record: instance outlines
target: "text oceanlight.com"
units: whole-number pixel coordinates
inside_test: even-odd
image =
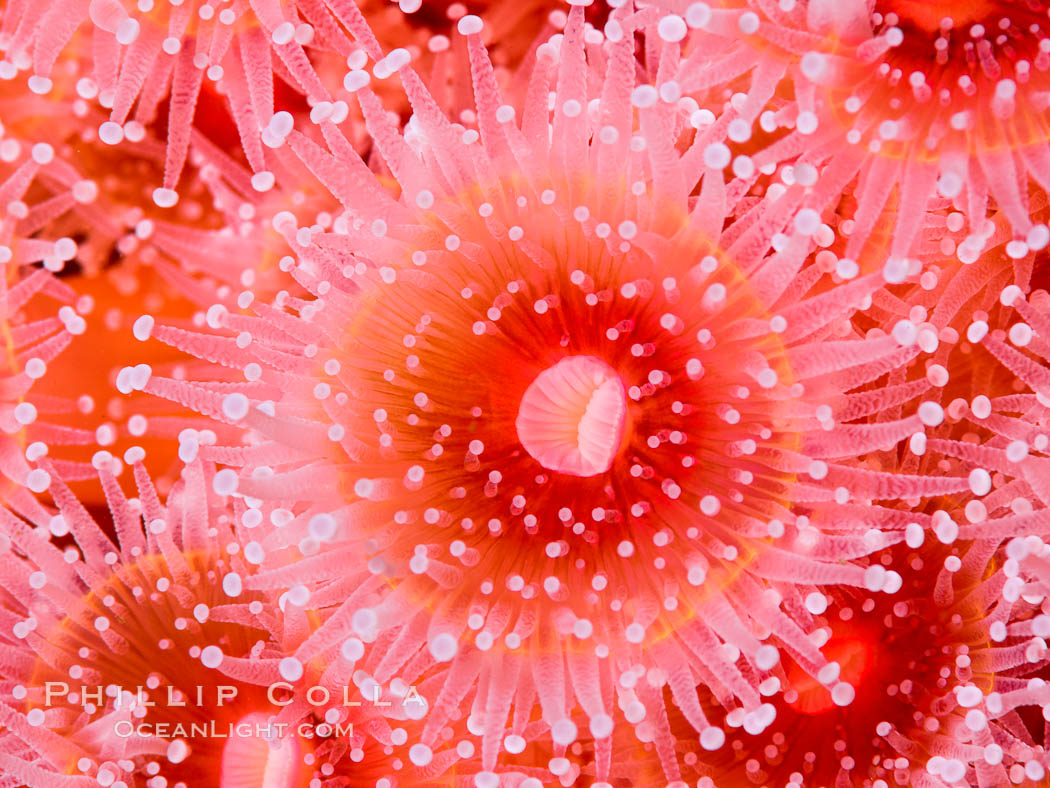
[[[353,737],[354,723],[280,723],[276,722],[258,723],[218,723],[214,720],[196,723],[150,722],[137,723],[127,720],[120,720],[113,727],[114,734],[122,738],[132,737],[174,739],[199,738],[217,739],[230,738],[260,738],[272,741],[277,741],[293,734],[304,739]]]

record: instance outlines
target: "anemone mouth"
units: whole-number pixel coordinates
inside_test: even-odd
[[[623,442],[627,417],[627,393],[620,376],[605,363],[591,356],[572,356],[564,359],[540,373],[529,386],[522,398],[515,424],[517,435],[526,451],[545,468],[560,473],[583,477],[595,476],[609,470]]]
[[[304,765],[304,757],[308,752],[300,737],[286,736],[272,741],[257,733],[271,728],[269,716],[260,712],[245,716],[236,723],[236,728],[240,730],[244,726],[255,735],[242,736],[238,735],[232,736],[222,750],[218,788],[307,788],[314,772]]]

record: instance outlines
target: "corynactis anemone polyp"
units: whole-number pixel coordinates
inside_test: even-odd
[[[936,353],[926,375],[943,389],[942,402],[948,402],[944,426],[911,442],[912,457],[906,457],[901,466],[968,471],[970,494],[953,504],[959,523],[939,512],[933,529],[939,541],[953,545],[953,555],[946,558],[933,597],[953,608],[964,602],[975,613],[965,660],[956,663],[954,687],[931,707],[939,721],[924,724],[917,733],[885,726],[881,732],[912,768],[927,759],[925,770],[944,783],[1001,784],[1043,780],[1047,763],[1042,719],[1025,706],[1046,706],[1045,696],[1040,693],[1045,677],[1047,628],[1041,576],[1047,533],[1045,516],[1048,503],[1046,402],[1050,401],[1045,370],[1048,296],[1042,289],[1025,294],[1043,262],[1026,257],[1009,262],[1001,249],[964,269],[942,292],[928,317],[948,340]],[[916,327],[901,324],[895,329],[912,333]],[[908,543],[920,544],[917,531]]]
[[[106,466],[99,472],[118,540],[96,523],[65,486],[56,481],[51,490],[60,507],[39,532],[4,509],[0,514],[2,596],[5,692],[0,707],[0,761],[5,775],[34,788],[54,788],[86,784],[153,787],[211,785],[221,788],[305,788],[323,783],[328,786],[454,785],[443,773],[470,775],[478,771],[474,747],[465,737],[452,747],[421,748],[418,739],[427,697],[399,678],[380,687],[367,670],[384,656],[351,637],[305,664],[291,655],[317,621],[304,605],[309,593],[301,586],[275,599],[245,589],[245,581],[263,556],[256,531],[273,531],[294,517],[288,510],[217,496],[208,488],[224,486],[200,461],[185,466],[184,477],[162,505],[142,465],[133,458],[138,498],[127,499]],[[520,785],[528,776],[517,770],[506,785]],[[453,727],[442,727],[442,745],[454,736]],[[46,538],[48,533],[67,543],[63,549]]]
[[[130,332],[143,302],[153,311],[190,322],[197,297],[201,322],[219,286],[201,276],[201,272],[238,284],[250,262],[265,266],[259,243],[246,243],[243,224],[240,237],[219,228],[224,216],[209,205],[215,199],[194,168],[195,185],[185,189],[185,200],[163,220],[161,210],[148,201],[151,181],[163,165],[163,149],[148,133],[125,144],[120,153],[97,141],[87,101],[74,95],[66,68],[61,71],[64,78],[47,97],[20,95],[9,85],[0,94],[0,115],[5,123],[0,144],[0,197],[6,209],[0,228],[0,255],[13,277],[41,265],[62,281],[43,275],[11,294],[5,315],[8,322],[25,319],[13,332],[20,346],[30,339],[30,331],[48,326],[66,327],[64,342],[76,333],[74,352],[57,355],[58,345],[41,347],[40,359],[28,368],[38,378],[47,369],[33,405],[42,409],[50,425],[27,442],[40,441],[34,452],[76,442],[81,448],[57,451],[56,465],[65,480],[95,476],[87,460],[100,448],[122,453],[121,438],[141,439],[148,425],[141,410],[117,400],[113,378],[121,367],[138,363],[164,364],[181,358],[170,350],[142,355]],[[28,294],[42,286],[67,301],[54,320],[54,303],[39,297],[23,308]],[[160,473],[166,472],[174,451],[167,451],[167,464],[161,466],[162,451],[151,451],[151,466]],[[86,498],[98,492],[97,485],[85,485],[78,489]],[[12,350],[22,364],[35,354]],[[242,208],[241,219],[255,215]],[[248,174],[240,177],[247,189]]]
[[[874,209],[902,174],[901,192],[908,210],[922,206],[936,191],[967,206],[973,232],[978,232],[989,194],[1023,238],[1030,229],[1026,180],[1033,177],[1044,190],[1050,185],[1047,157],[1050,132],[1045,121],[1047,72],[1050,65],[1048,5],[1042,2],[921,3],[881,0],[873,4],[809,2],[807,10],[810,29],[833,36],[831,50],[806,53],[801,64],[802,75],[828,90],[823,101],[848,129],[847,141],[877,154],[863,192]]]
[[[853,182],[858,203],[845,256],[857,260],[885,209],[899,205],[889,250],[893,258],[910,257],[927,207],[953,201],[968,219],[968,247],[974,258],[981,252],[981,230],[991,198],[1008,217],[1018,243],[1025,243],[1034,228],[1027,212],[1029,179],[1044,191],[1050,183],[1047,159],[1050,132],[1044,119],[1046,76],[1050,54],[1043,50],[1048,29],[1045,2],[940,4],[861,0],[771,4],[741,0],[727,0],[711,6],[683,1],[658,4],[672,13],[664,22],[668,30],[688,27],[692,59],[702,64],[694,75],[677,76],[686,96],[720,85],[738,86],[750,74],[744,98],[736,104],[742,117],[727,128],[732,142],[754,146],[754,120],[771,141],[750,152],[756,166],[795,159],[820,168],[821,176],[805,204],[821,212]]]
[[[848,709],[829,708],[811,680],[796,681],[782,699],[776,723],[758,737],[732,733],[728,748],[708,754],[681,733],[689,727],[677,710],[670,710],[669,725],[678,736],[673,759],[661,758],[667,780],[697,779],[699,788],[727,785],[870,786],[908,785],[921,786],[1030,784],[1042,778],[1047,761],[1034,711],[1047,702],[1040,677],[1045,670],[1047,619],[1040,607],[1045,586],[1027,585],[1024,600],[1002,598],[1006,581],[1017,574],[1018,559],[1039,562],[1027,552],[1046,553],[1039,544],[1019,539],[1008,549],[1013,558],[1005,564],[983,545],[903,551],[901,557],[911,571],[901,592],[890,598],[857,593],[838,594],[824,623],[831,636],[824,653],[842,657],[842,675],[852,677],[859,690]],[[652,768],[646,758],[618,765],[614,775],[635,779],[635,784],[654,784],[654,779],[638,781],[637,772]],[[789,667],[789,681],[798,673]]]
[[[65,786],[65,779],[42,777],[41,770],[92,776],[100,784],[185,785],[218,771],[225,739],[201,736],[188,745],[190,725],[216,719],[222,727],[248,712],[279,711],[266,705],[265,682],[255,681],[271,667],[274,682],[279,678],[272,652],[280,647],[280,628],[274,635],[275,617],[259,595],[242,595],[239,578],[251,570],[252,550],[227,550],[240,545],[230,516],[219,517],[200,465],[187,469],[187,482],[176,489],[163,507],[140,463],[135,467],[140,497],[128,501],[107,468],[100,475],[119,539],[115,543],[58,480],[50,487],[60,509],[42,528],[57,537],[73,536],[74,544],[61,549],[6,512],[3,519],[3,537],[9,548],[4,564],[5,613],[12,625],[5,629],[5,643],[22,655],[4,667],[10,683],[4,711],[4,770],[31,785]],[[246,673],[233,682],[213,670],[219,662],[244,660]],[[217,694],[218,685],[236,683],[239,702],[230,704]],[[160,724],[187,729],[178,735],[153,734]],[[122,735],[120,725],[143,726],[138,734]]]
[[[999,541],[994,534],[989,543],[979,539],[944,558],[932,596],[947,626],[938,639],[942,644],[931,666],[940,660],[939,679],[921,663],[917,675],[930,678],[921,693],[934,696],[931,703],[919,703],[909,727],[882,721],[876,730],[898,754],[882,761],[887,781],[891,771],[898,784],[967,784],[972,785],[1043,784],[1050,758],[1045,749],[1046,694],[1043,690],[1048,661],[1045,637],[1050,633],[1050,621],[1045,612],[1045,589],[1041,576],[1047,549],[1038,535],[1011,539],[1004,554],[993,549]],[[900,691],[912,695],[917,689],[913,683],[900,683]],[[921,609],[922,603],[911,602],[912,610]]]
[[[607,742],[613,721],[609,685],[632,723],[662,714],[660,695],[638,686],[639,678],[668,688],[708,748],[724,739],[702,710],[694,687],[703,680],[750,733],[770,725],[773,710],[757,687],[779,687],[778,647],[827,684],[835,703],[848,704],[855,692],[819,654],[813,618],[828,605],[820,586],[841,583],[893,593],[901,578],[866,556],[904,538],[905,515],[871,503],[967,490],[967,478],[906,476],[870,469],[855,460],[942,421],[943,411],[932,401],[896,421],[866,424],[887,398],[880,389],[848,394],[919,354],[883,332],[860,337],[847,320],[883,282],[876,274],[837,288],[804,263],[822,229],[816,212],[794,212],[809,187],[797,181],[733,220],[729,212],[752,184],[753,170],[726,184],[727,148],[685,124],[691,102],[660,101],[654,87],[636,84],[632,23],[652,18],[617,15],[621,32],[599,65],[588,65],[583,46],[583,9],[571,12],[564,36],[540,47],[526,97],[516,110],[501,99],[475,17],[465,17],[480,132],[450,123],[410,67],[399,71],[415,113],[402,136],[367,87],[356,93],[379,151],[401,188],[395,200],[352,152],[335,124],[322,120],[320,129],[334,156],[293,130],[287,141],[347,207],[329,233],[282,218],[278,224],[299,258],[290,271],[313,298],[280,297],[253,315],[215,310],[213,317],[239,338],[193,336],[157,326],[156,337],[243,371],[250,382],[219,389],[153,376],[145,389],[256,432],[248,447],[204,447],[205,456],[245,468],[237,487],[245,496],[309,498],[315,508],[280,537],[307,555],[296,565],[277,564],[249,581],[256,589],[306,583],[335,611],[299,652],[304,659],[338,640],[349,623],[359,636],[396,643],[383,669],[391,674],[412,658],[451,662],[437,719],[473,692],[471,729],[483,735],[482,764],[493,769],[510,709],[538,704],[557,746],[569,746],[578,734],[569,714],[579,704],[596,739]],[[672,35],[660,35],[662,62],[675,63],[680,50]]]
[[[899,784],[961,783],[973,785],[1041,784],[1050,761],[1045,750],[1045,725],[1038,712],[1044,702],[1031,690],[1042,686],[1048,660],[1045,637],[1050,631],[1040,596],[1032,592],[1022,599],[1007,589],[1016,581],[1016,559],[1005,561],[986,544],[978,541],[944,558],[931,599],[910,600],[907,616],[920,616],[920,628],[933,621],[929,629],[933,638],[926,656],[909,666],[910,674],[897,685],[902,699],[911,705],[911,718],[903,723],[886,718],[875,729],[889,746],[881,761],[874,760],[874,769]],[[1025,551],[1016,543],[1008,546],[1007,555],[1021,556]]]
[[[48,222],[56,214],[61,215],[75,198],[67,187],[43,188],[41,183],[53,177],[60,181],[67,171],[54,157],[54,149],[45,143],[29,146],[9,136],[0,143],[0,199],[4,206],[0,222],[0,255],[4,268],[0,289],[0,340],[2,392],[0,396],[0,429],[5,434],[0,444],[0,472],[6,479],[2,496],[6,502],[22,511],[33,510],[31,492],[41,492],[47,487],[48,475],[41,471],[32,472],[23,454],[28,448],[31,454],[47,450],[42,440],[56,445],[87,442],[89,435],[81,430],[62,428],[48,422],[48,414],[72,409],[71,401],[30,395],[30,389],[74,336],[84,331],[84,319],[74,310],[75,293],[44,270],[32,271],[34,264],[57,265],[76,254],[77,244],[69,237],[48,236]]]
[[[53,87],[52,68],[67,58],[93,66],[83,82],[110,112],[110,118],[98,127],[101,140],[114,145],[152,123],[163,100],[168,99],[167,145],[162,183],[154,192],[155,203],[168,208],[179,199],[175,191],[190,146],[195,111],[204,79],[222,81],[249,161],[260,174],[259,187],[263,190],[273,184],[273,174],[265,169],[258,129],[267,127],[274,114],[274,73],[316,102],[331,98],[311,66],[304,45],[333,49],[346,57],[354,49],[342,25],[358,33],[363,27],[358,9],[349,2],[308,3],[285,10],[278,2],[259,3],[251,8],[224,0],[184,2],[144,0],[94,0],[90,3],[40,3],[7,5],[3,17],[5,68],[12,75],[20,68],[33,68],[28,87],[37,94],[47,94]]]

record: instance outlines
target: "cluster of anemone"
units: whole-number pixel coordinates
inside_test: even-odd
[[[1050,516],[1050,5],[1042,1],[957,3],[898,0],[626,0],[514,3],[353,0],[8,0],[0,9],[0,786],[39,788],[409,788],[846,786],[940,788],[1045,784],[1050,763]]]

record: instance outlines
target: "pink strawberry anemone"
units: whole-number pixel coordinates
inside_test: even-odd
[[[227,515],[208,522],[218,500],[209,501],[201,466],[189,469],[186,483],[162,506],[140,462],[135,466],[139,498],[126,499],[106,464],[100,474],[117,533],[115,543],[59,480],[50,487],[59,509],[42,530],[68,543],[63,550],[8,513],[3,520],[4,541],[11,547],[5,566],[5,613],[13,625],[5,635],[7,647],[22,652],[6,671],[4,771],[34,786],[73,785],[89,776],[102,784],[184,784],[218,772],[226,740],[188,733],[192,725],[217,724],[222,730],[248,712],[266,710],[264,673],[278,680],[274,615],[265,608],[259,595],[243,594],[239,580],[251,567],[251,550],[228,552],[220,544],[237,545]],[[243,662],[242,673],[229,680],[213,669],[236,661]],[[236,701],[216,697],[219,685],[235,685]],[[273,780],[275,785],[305,785],[308,780]],[[246,784],[223,779],[222,786]],[[247,745],[237,738],[232,746]]]
[[[206,0],[175,3],[150,0],[93,0],[89,3],[19,4],[7,7],[3,16],[3,66],[10,75],[21,69],[32,68],[29,86],[34,93],[45,95],[55,87],[53,70],[67,59],[83,64],[82,84],[109,112],[109,118],[99,126],[99,137],[108,144],[120,144],[126,137],[137,136],[167,108],[167,133],[163,176],[153,195],[158,206],[170,207],[178,201],[177,185],[193,138],[195,112],[205,81],[222,82],[248,159],[261,175],[261,185],[272,183],[273,173],[266,169],[258,129],[267,127],[274,114],[275,75],[316,102],[331,98],[311,66],[304,45],[333,50],[346,57],[353,47],[345,28],[359,31],[364,23],[352,2],[308,3],[302,16],[294,3],[287,10],[275,1],[251,6]]]
[[[33,260],[64,276],[110,277],[122,297],[135,291],[140,267],[155,267],[175,294],[197,300],[213,297],[220,284],[237,285],[247,269],[252,277],[277,265],[260,218],[309,200],[311,188],[310,177],[294,159],[281,167],[273,155],[269,160],[295,187],[275,190],[275,179],[255,180],[245,162],[212,140],[204,131],[193,129],[177,205],[160,207],[150,197],[165,168],[165,147],[152,128],[140,126],[116,144],[97,131],[104,118],[94,101],[98,87],[79,78],[75,62],[62,60],[56,69],[53,87],[45,96],[25,95],[24,76],[20,74],[0,92],[0,109],[4,124],[3,161],[36,167],[35,181],[24,181],[25,171],[17,183],[29,188],[27,200],[39,202],[22,222],[48,238],[66,236],[76,244],[64,241],[60,252],[35,244]],[[205,286],[182,279],[185,274],[214,276],[218,284]],[[224,117],[219,109],[207,118]],[[158,296],[140,296],[155,302]]]
[[[18,451],[49,452],[60,475],[68,481],[95,478],[89,460],[99,448],[121,453],[145,433],[146,414],[119,398],[112,382],[122,362],[168,364],[181,357],[164,348],[160,354],[140,354],[130,332],[142,304],[173,319],[191,320],[193,298],[209,306],[217,288],[202,273],[238,283],[246,265],[259,258],[258,249],[217,228],[222,219],[197,169],[192,170],[195,181],[176,210],[165,214],[148,202],[150,181],[161,169],[164,154],[158,142],[146,133],[119,153],[98,140],[93,125],[99,121],[84,99],[74,92],[68,68],[61,69],[62,79],[48,96],[24,96],[9,82],[0,93],[0,111],[4,124],[0,146],[0,194],[6,212],[0,227],[0,257],[6,264],[11,289],[4,311],[14,372],[25,369],[31,380],[44,376],[24,405],[10,388],[20,417],[33,421]],[[77,487],[88,506],[104,503],[95,484]],[[174,451],[163,464],[159,445],[150,462],[159,475],[169,470]],[[62,303],[44,297],[28,298],[40,289]],[[6,432],[22,430],[26,423],[13,425],[4,426]],[[57,353],[72,340],[73,352]],[[41,481],[34,481],[32,492],[42,492]],[[30,472],[23,459],[21,474]]]
[[[775,162],[795,162],[816,167],[822,172],[804,205],[823,213],[847,190],[856,194],[857,203],[844,256],[858,261],[885,212],[895,214],[890,259],[912,257],[925,211],[951,203],[966,216],[968,245],[974,258],[981,252],[984,222],[990,203],[1002,210],[1018,243],[1040,243],[1027,210],[1030,184],[1045,192],[1050,184],[1050,130],[1045,122],[1048,24],[1046,3],[923,3],[863,0],[768,3],[734,0],[710,4],[666,1],[659,3],[663,31],[689,41],[688,67],[661,76],[688,96],[731,99],[734,114],[721,129],[732,149],[750,146],[753,163],[761,169]]]
[[[443,725],[439,742],[431,749],[418,741],[427,706],[426,687],[416,689],[409,671],[380,686],[370,674],[383,655],[353,636],[304,663],[292,655],[319,620],[304,604],[310,593],[302,585],[276,598],[246,588],[248,578],[263,558],[259,533],[281,527],[294,517],[288,510],[214,492],[228,488],[223,475],[197,461],[185,466],[183,477],[163,505],[144,468],[140,448],[125,458],[133,466],[138,497],[126,498],[105,461],[98,475],[110,507],[112,531],[99,526],[61,481],[50,486],[59,509],[37,529],[5,510],[0,517],[0,540],[5,548],[0,609],[4,618],[0,750],[3,774],[33,788],[58,788],[85,784],[163,786],[213,785],[224,788],[305,788],[309,786],[446,785],[479,771],[474,747],[459,726]],[[528,775],[520,770],[508,773],[508,785],[519,786]]]
[[[76,334],[71,352],[44,358],[48,375],[37,385],[34,403],[49,428],[24,442],[50,451],[59,472],[89,508],[105,506],[89,461],[99,449],[120,456],[131,445],[144,445],[153,479],[166,492],[178,471],[174,439],[184,428],[207,427],[192,415],[140,394],[138,397],[127,378],[132,368],[182,376],[186,355],[156,345],[145,352],[133,338],[139,329],[132,328],[143,307],[177,326],[192,327],[205,321],[205,311],[217,297],[234,307],[237,295],[231,287],[250,283],[258,293],[271,295],[285,240],[273,230],[268,217],[281,210],[310,210],[314,218],[335,202],[326,189],[321,197],[310,175],[289,152],[280,171],[295,188],[268,188],[264,194],[253,187],[252,171],[196,130],[177,206],[162,209],[149,198],[164,168],[164,145],[146,128],[139,128],[117,147],[98,139],[97,127],[105,120],[90,100],[97,89],[78,79],[74,61],[61,60],[52,72],[53,88],[45,96],[26,92],[24,74],[0,87],[0,197],[5,198],[6,218],[0,236],[0,258],[8,261],[12,274],[19,267],[42,266],[53,272],[60,283],[40,276],[32,287],[43,284],[69,302],[59,311],[60,322],[54,323],[47,299],[36,298],[26,311],[25,323],[51,316],[53,325],[72,327]],[[9,319],[22,321],[18,313],[27,288],[23,288]],[[20,343],[30,329],[19,326]]]
[[[1005,563],[985,544],[893,549],[912,571],[900,592],[891,598],[854,590],[838,595],[822,621],[830,638],[823,651],[839,660],[841,674],[857,685],[857,698],[846,708],[833,707],[813,679],[794,680],[780,702],[777,721],[757,737],[731,731],[728,746],[709,754],[681,732],[689,727],[677,708],[670,711],[667,723],[678,738],[674,750],[633,744],[647,754],[619,760],[613,776],[640,784],[656,784],[655,763],[661,763],[664,780],[708,788],[724,785],[913,785],[917,786],[1039,784],[1047,764],[1040,713],[1050,697],[1044,689],[1048,619],[1039,606],[1045,590],[1045,546],[1030,537],[1011,541]],[[1008,589],[1009,577],[1025,581],[1023,600]],[[619,752],[628,752],[631,744],[626,738],[617,740]],[[789,665],[788,679],[797,679],[797,671]]]
[[[480,37],[480,19],[463,18],[476,102],[477,129],[451,124],[411,67],[391,56],[415,113],[402,133],[361,78],[348,76],[385,166],[397,182],[397,198],[358,158],[335,123],[319,121],[327,150],[293,129],[286,142],[344,205],[330,229],[275,217],[296,256],[285,266],[308,297],[280,294],[271,305],[243,297],[240,311],[212,308],[208,321],[230,333],[202,336],[157,325],[152,336],[243,373],[247,383],[203,384],[152,376],[143,389],[245,429],[245,444],[201,446],[202,457],[242,468],[237,490],[259,500],[297,496],[312,508],[262,545],[302,556],[265,565],[246,584],[270,592],[302,583],[326,620],[296,652],[304,662],[340,640],[349,625],[359,638],[391,644],[374,677],[384,683],[405,664],[431,666],[439,693],[421,739],[429,747],[461,701],[471,704],[467,727],[482,738],[480,785],[492,782],[505,736],[521,737],[538,713],[558,752],[578,739],[580,713],[594,739],[598,780],[608,775],[614,717],[661,732],[665,687],[709,750],[721,746],[725,733],[700,705],[695,686],[702,681],[748,734],[768,728],[776,710],[762,695],[783,686],[780,650],[825,684],[834,704],[849,705],[855,691],[821,655],[814,618],[828,607],[824,588],[844,584],[892,594],[901,584],[897,572],[867,557],[903,538],[907,519],[891,502],[966,490],[967,478],[908,476],[866,467],[859,459],[939,422],[940,405],[927,402],[895,420],[866,424],[886,399],[881,389],[857,391],[920,353],[883,332],[855,333],[848,320],[884,282],[878,274],[837,285],[805,260],[825,231],[816,212],[796,210],[810,188],[800,181],[769,190],[766,201],[741,201],[756,181],[748,168],[726,183],[726,145],[687,123],[696,103],[661,100],[654,86],[636,84],[633,35],[605,42],[606,57],[589,64],[583,48],[583,8],[571,11],[564,35],[539,48],[526,94],[517,106],[504,102]],[[660,70],[671,69],[681,53],[672,36],[661,36]],[[616,11],[621,33],[639,20]]]
[[[899,782],[906,773],[913,784],[938,780],[943,784],[1042,784],[1050,759],[1045,746],[1044,721],[1047,705],[1046,693],[1040,693],[1048,663],[1045,636],[1050,633],[1050,621],[1042,610],[1042,596],[1033,590],[1020,597],[1019,560],[1041,549],[1038,537],[1010,540],[1004,553],[994,551],[999,542],[994,534],[986,541],[978,530],[977,538],[963,548],[954,547],[937,573],[935,587],[928,598],[909,601],[907,611],[893,610],[904,626],[929,627],[931,648],[908,666],[912,674],[893,687],[903,700],[915,706],[910,720],[882,720],[875,729],[887,746],[882,759],[873,761],[874,770]]]
[[[1048,6],[1040,2],[1010,3],[986,2],[965,4],[897,2],[808,4],[810,29],[837,38],[835,49],[825,52],[813,51],[802,56],[801,71],[824,95],[825,106],[847,130],[847,141],[878,155],[862,187],[861,202],[878,207],[899,180],[901,199],[909,208],[921,206],[936,192],[966,207],[975,234],[990,196],[1007,216],[1015,233],[1024,239],[1032,226],[1028,213],[1027,184],[1030,178],[1045,191],[1050,185],[1050,133],[1045,120],[1046,73],[1050,65]]]
[[[0,289],[0,465],[3,502],[21,512],[36,512],[33,495],[47,489],[49,474],[31,468],[31,461],[52,446],[61,447],[89,442],[91,434],[78,428],[61,426],[54,422],[75,409],[71,397],[44,396],[36,385],[77,334],[83,333],[86,323],[77,310],[76,293],[45,270],[35,270],[42,265],[55,270],[77,254],[78,244],[69,236],[60,236],[52,220],[63,215],[75,199],[68,182],[62,183],[68,169],[54,157],[54,149],[46,143],[28,144],[10,135],[0,141],[0,200],[5,205],[0,220],[0,258],[5,266]]]

